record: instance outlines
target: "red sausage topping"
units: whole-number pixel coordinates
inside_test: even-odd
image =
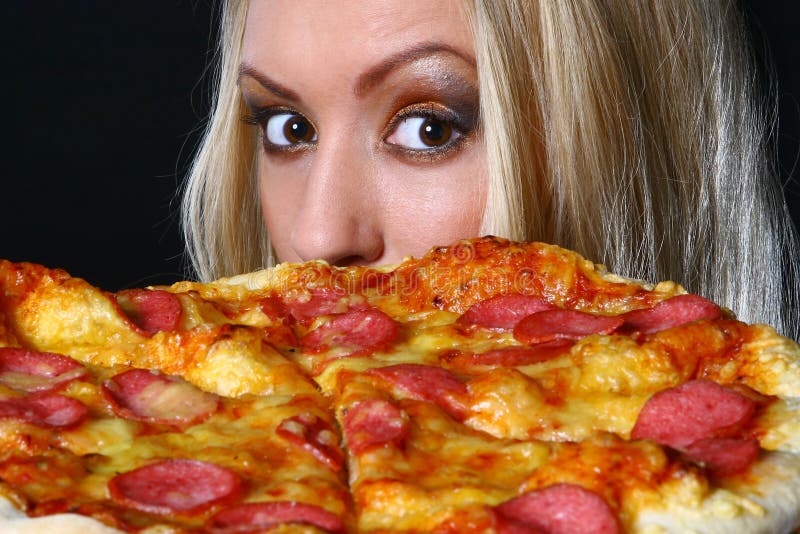
[[[400,364],[391,366],[370,369],[367,373],[380,377],[403,391],[412,398],[434,403],[458,420],[463,420],[467,414],[467,409],[464,403],[464,399],[468,394],[466,385],[455,377],[452,373],[444,369],[418,364]]]
[[[527,532],[542,532],[550,534],[614,534],[620,530],[615,516],[608,505],[600,496],[580,486],[572,484],[556,484],[539,490],[531,491],[498,505],[495,509],[498,515],[498,532],[506,533]]]
[[[618,317],[598,316],[574,310],[564,310],[558,309],[536,313],[521,320],[516,326],[513,333],[515,338],[522,343],[533,344],[550,342],[556,340],[577,340],[592,334],[610,334],[623,325],[624,321]]]
[[[220,400],[215,395],[202,391],[180,378],[163,375],[154,371],[139,369],[131,369],[115,376],[103,384],[103,391],[116,413],[125,418],[155,423],[186,426],[199,422],[218,410]]]
[[[85,376],[87,372],[82,365],[68,357],[59,354],[42,352],[17,348],[0,348],[0,383],[14,389],[27,392],[47,391],[65,385],[73,380]]]
[[[499,534],[551,534],[533,526],[524,524],[508,517],[503,516],[496,512],[494,521],[495,531]]]
[[[262,312],[271,319],[276,320],[284,318],[288,315],[288,309],[282,300],[275,296],[270,296],[263,299],[259,302]]]
[[[408,418],[405,413],[386,400],[371,399],[359,402],[348,408],[344,417],[344,432],[349,450],[356,454],[360,454],[371,448],[381,446],[387,443],[401,443],[408,430]]]
[[[116,476],[109,481],[108,486],[111,498],[116,502],[127,507],[155,514],[168,514],[177,513],[192,514],[201,512],[216,504],[233,502],[241,496],[242,484],[238,475],[228,469],[211,463],[194,460],[175,459],[149,464]]]
[[[528,347],[507,347],[488,351],[484,353],[471,354],[462,358],[465,363],[470,363],[474,365],[519,366],[535,364],[550,360],[567,353],[574,343],[568,340],[557,340]]]
[[[224,510],[212,517],[208,524],[210,532],[250,532],[256,530],[265,530],[277,525],[287,523],[299,523],[312,525],[327,531],[335,533],[344,532],[345,526],[342,520],[333,513],[318,506],[290,501],[248,503]]]
[[[510,294],[506,295],[499,295],[472,305],[456,322],[464,326],[474,325],[507,330],[511,329],[526,316],[542,311],[554,309],[554,306],[540,298],[518,294]]]
[[[697,295],[687,294],[673,297],[662,302],[649,309],[635,310],[619,316],[625,320],[625,329],[629,331],[636,331],[647,334],[681,325],[687,323],[706,319],[710,320],[720,317],[722,311],[715,303]]]
[[[24,421],[38,426],[63,428],[73,426],[82,421],[88,414],[88,408],[78,400],[59,394],[45,393],[22,398],[0,400],[0,418],[9,418]]]
[[[344,458],[344,454],[339,446],[339,441],[333,428],[327,422],[315,415],[307,412],[283,420],[276,429],[276,433],[293,444],[297,445],[309,452],[319,461],[336,471],[340,471]]]
[[[631,434],[632,439],[651,439],[661,444],[680,449],[685,447],[699,440],[714,437],[731,437],[752,418],[755,410],[755,401],[731,389],[707,380],[694,380],[679,386],[658,392],[647,401],[640,412]]]
[[[396,337],[398,331],[397,324],[386,314],[376,309],[372,309],[364,311],[352,311],[334,316],[326,323],[305,335],[301,340],[301,345],[307,352],[318,352],[326,350],[330,347],[341,347],[349,349],[351,353],[356,352],[377,350],[389,346]]]
[[[684,449],[684,453],[692,460],[705,466],[714,476],[729,476],[745,470],[757,457],[760,451],[760,443],[755,439],[719,438],[709,438],[696,441]]]
[[[153,334],[159,331],[173,331],[179,328],[183,313],[181,302],[176,295],[162,290],[131,289],[119,292],[117,298],[120,307],[136,327],[149,334]]]
[[[329,288],[315,288],[310,290],[310,296],[286,301],[285,304],[293,318],[302,323],[307,322],[321,315],[347,312],[349,308],[349,304],[345,297],[345,293]]]

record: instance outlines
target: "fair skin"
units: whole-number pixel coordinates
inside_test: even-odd
[[[396,263],[407,255],[420,255],[431,247],[478,235],[485,202],[487,171],[478,115],[478,85],[472,38],[459,2],[439,0],[354,0],[310,3],[287,0],[252,0],[248,12],[243,43],[239,85],[253,122],[261,128],[259,170],[261,203],[270,238],[279,261],[303,261],[320,258],[337,265]]]

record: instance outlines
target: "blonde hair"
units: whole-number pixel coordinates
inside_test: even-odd
[[[771,323],[789,335],[798,335],[789,315],[798,295],[795,235],[771,163],[767,140],[772,123],[756,98],[759,90],[744,26],[734,4],[725,0],[652,2],[631,1],[468,0],[466,4],[473,28],[480,83],[482,123],[490,170],[490,183],[482,232],[523,240],[543,240],[573,249],[621,274],[651,281],[670,279],[729,307],[744,321]],[[188,181],[183,209],[188,254],[202,280],[254,269],[270,262],[269,245],[259,208],[256,177],[257,141],[251,129],[240,124],[243,109],[236,82],[247,1],[230,1],[223,6],[215,107]]]
[[[213,75],[213,108],[204,132],[202,141],[192,164],[186,184],[182,206],[182,221],[188,256],[198,278],[205,280],[254,270],[269,263],[271,249],[262,216],[258,192],[257,162],[258,154],[258,140],[251,127],[243,123],[245,108],[238,87],[238,72],[241,59],[241,47],[248,5],[248,1],[236,0],[223,4]]]

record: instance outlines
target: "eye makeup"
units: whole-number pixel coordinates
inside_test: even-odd
[[[382,137],[387,149],[398,156],[422,162],[429,161],[437,161],[459,149],[463,143],[468,142],[476,129],[476,125],[468,114],[459,112],[435,102],[426,102],[407,106],[399,111],[390,121]],[[392,142],[399,128],[403,127],[408,122],[419,122],[417,134],[423,142],[426,133],[423,128],[428,128],[448,137],[442,144],[410,148],[398,142]],[[420,121],[409,121],[415,118],[424,119]],[[415,132],[403,132],[408,135]]]
[[[316,129],[312,122],[301,113],[289,107],[283,106],[269,106],[252,108],[250,104],[246,104],[250,111],[241,119],[245,123],[258,127],[264,150],[269,153],[292,153],[313,147],[317,139]],[[279,124],[273,124],[276,120],[285,119]]]
[[[399,157],[420,163],[438,161],[456,152],[471,141],[480,127],[480,103],[478,89],[462,73],[463,68],[453,68],[448,60],[438,57],[431,57],[414,63],[400,69],[387,78],[385,91],[386,109],[391,110],[382,135],[382,140],[389,151]],[[413,117],[421,117],[449,127],[458,134],[441,145],[423,149],[409,149],[389,142],[394,132],[403,121]]]
[[[480,105],[475,66],[456,55],[436,53],[401,64],[387,73],[366,92],[340,93],[328,100],[313,101],[313,95],[298,95],[282,86],[275,92],[271,80],[251,67],[243,67],[239,82],[243,98],[249,110],[243,121],[258,126],[265,153],[277,155],[302,152],[316,147],[319,129],[312,119],[299,111],[285,95],[291,92],[293,98],[309,97],[323,118],[332,116],[329,109],[335,109],[348,125],[361,124],[376,142],[375,149],[409,163],[422,163],[439,161],[456,153],[471,142],[479,130]],[[342,131],[341,125],[324,124],[325,132]],[[295,129],[278,131],[276,121]],[[320,94],[332,94],[329,90]],[[295,134],[302,129],[303,135]]]

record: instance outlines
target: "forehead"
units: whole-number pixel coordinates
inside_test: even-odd
[[[244,62],[284,71],[296,69],[326,69],[345,66],[352,71],[365,68],[393,53],[421,44],[434,43],[443,44],[473,57],[473,41],[460,0],[343,0],[311,2],[292,0],[251,0],[247,15],[242,54]]]

